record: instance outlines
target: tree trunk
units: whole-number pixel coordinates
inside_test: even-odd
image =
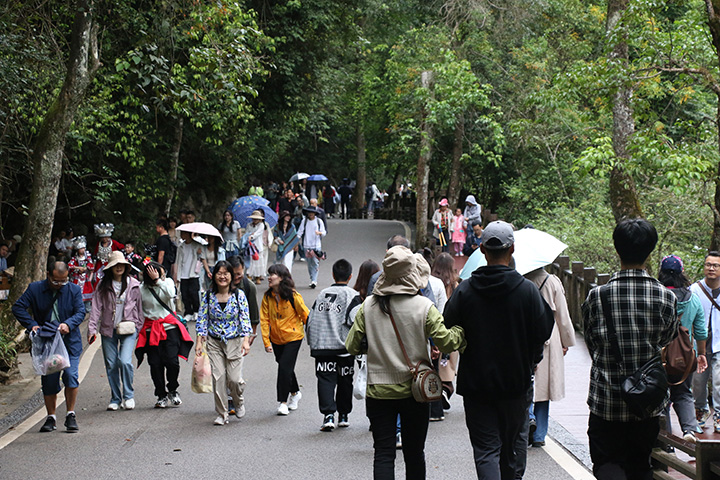
[[[178,116],[176,120],[175,135],[171,153],[172,175],[170,181],[168,196],[167,203],[166,201],[165,215],[169,217],[173,199],[175,194],[177,183],[179,163],[179,157],[183,134],[184,117]]]
[[[357,213],[361,212],[364,204],[365,194],[365,190],[367,185],[366,170],[366,144],[364,130],[360,122],[359,122],[357,127],[356,134],[357,162],[357,173],[356,184],[352,199],[352,206]]]
[[[458,205],[460,189],[460,181],[462,172],[461,161],[463,153],[464,123],[464,116],[461,112],[456,120],[455,126],[453,148],[453,153],[450,176],[448,190],[448,200],[450,205],[453,209]]]
[[[630,159],[627,150],[628,141],[634,132],[634,122],[632,106],[632,98],[633,92],[627,81],[620,79],[613,101],[613,125],[612,140],[616,161],[610,175],[610,196],[612,212],[617,222],[627,217],[638,217],[642,215],[634,180],[627,172],[624,167],[624,163]],[[628,0],[610,0],[608,4],[608,11],[606,29],[608,35],[618,28],[619,22],[628,5]],[[617,63],[626,68],[628,64],[628,45],[624,39],[626,35],[622,35],[610,54],[610,62]]]
[[[428,201],[428,190],[430,166],[430,162],[432,155],[432,148],[433,130],[432,125],[427,122],[427,109],[425,105],[422,110],[420,153],[418,158],[416,190],[417,194],[416,207],[416,230],[415,249],[420,249],[427,245]],[[432,71],[423,71],[421,78],[422,87],[432,91],[434,79],[434,75]]]
[[[67,134],[74,119],[78,107],[99,65],[97,42],[97,26],[93,20],[93,0],[77,0],[76,5],[76,12],[71,37],[70,53],[66,77],[58,95],[45,116],[35,144],[32,156],[33,170],[33,182],[29,207],[29,214],[26,221],[12,285],[9,302],[14,302],[26,289],[30,282],[44,278],[47,258],[62,172],[62,159]]]
[[[713,48],[714,48],[718,65],[720,65],[720,18],[717,13],[720,12],[720,0],[706,0],[706,9],[709,21],[708,23],[712,38]],[[712,206],[713,216],[713,230],[710,243],[710,250],[717,251],[720,247],[720,161],[715,179],[715,187],[714,205]],[[720,90],[716,84],[714,90],[717,96],[716,127],[718,129],[718,145],[720,145]]]

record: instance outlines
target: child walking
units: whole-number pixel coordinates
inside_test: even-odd
[[[467,223],[465,218],[462,213],[461,209],[457,208],[455,212],[454,220],[454,228],[452,232],[452,241],[455,256],[461,256],[462,252],[467,236]]]
[[[346,259],[340,259],[332,266],[332,272],[335,283],[330,287],[322,290],[310,310],[307,326],[307,338],[311,351],[311,355],[315,360],[319,406],[320,411],[324,416],[321,431],[329,432],[335,428],[335,412],[338,412],[338,427],[349,427],[348,415],[352,410],[353,379],[354,371],[353,365],[354,357],[345,349],[345,341],[354,320],[357,311],[362,302],[359,293],[347,285],[352,276],[352,266]]]

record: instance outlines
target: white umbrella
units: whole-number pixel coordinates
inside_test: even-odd
[[[183,231],[191,233],[196,233],[202,235],[207,235],[217,237],[222,239],[222,235],[217,228],[210,224],[205,222],[191,222],[193,223],[182,224],[175,229],[178,231]]]
[[[289,182],[294,182],[302,180],[307,178],[311,176],[310,175],[306,173],[299,172],[295,174],[289,179]]]
[[[551,264],[568,246],[549,233],[530,228],[526,228],[514,232],[515,248],[513,256],[516,270],[522,275]],[[483,253],[478,248],[469,258],[460,274],[461,279],[468,279],[474,270],[487,264]]]

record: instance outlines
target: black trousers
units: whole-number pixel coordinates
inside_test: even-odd
[[[191,278],[189,279],[181,279],[180,284],[181,296],[184,307],[184,315],[191,315],[197,313],[199,309],[199,278]]]
[[[588,432],[590,452],[593,465],[593,474],[600,480],[651,480],[653,476],[650,456],[659,432],[659,417],[655,417],[645,420],[630,422],[608,421],[591,413],[588,422]]]
[[[179,386],[178,379],[180,367],[178,356],[181,337],[178,328],[167,330],[167,339],[159,342],[159,346],[148,346],[146,350],[147,357],[155,390],[155,396],[159,398],[165,397],[167,393],[177,391]]]
[[[512,480],[516,478],[518,455],[516,449],[517,442],[526,421],[528,404],[525,396],[520,398],[486,403],[477,402],[465,396],[464,401],[466,423],[471,441],[478,478],[490,480]]]
[[[340,414],[349,414],[352,410],[354,363],[354,356],[325,356],[315,358],[315,362],[317,382],[319,406],[320,412],[325,415],[329,414],[333,414],[337,411]]]
[[[366,397],[366,412],[371,424],[374,446],[374,455],[373,472],[375,480],[394,479],[394,465],[396,454],[396,434],[397,416],[400,415],[401,421],[402,447],[403,455],[406,468],[406,480],[421,480],[426,478],[426,467],[424,453],[424,446],[427,435],[429,420],[429,407],[427,403],[416,402],[413,397],[397,400],[383,400]]]
[[[296,340],[283,345],[272,343],[273,352],[278,365],[277,386],[277,402],[287,402],[289,394],[299,391],[299,385],[294,370],[298,354],[302,340]]]

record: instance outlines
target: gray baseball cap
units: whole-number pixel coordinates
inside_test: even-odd
[[[482,234],[483,244],[486,249],[495,250],[504,249],[508,248],[514,244],[514,239],[513,228],[509,223],[502,221],[494,221],[487,225]]]

